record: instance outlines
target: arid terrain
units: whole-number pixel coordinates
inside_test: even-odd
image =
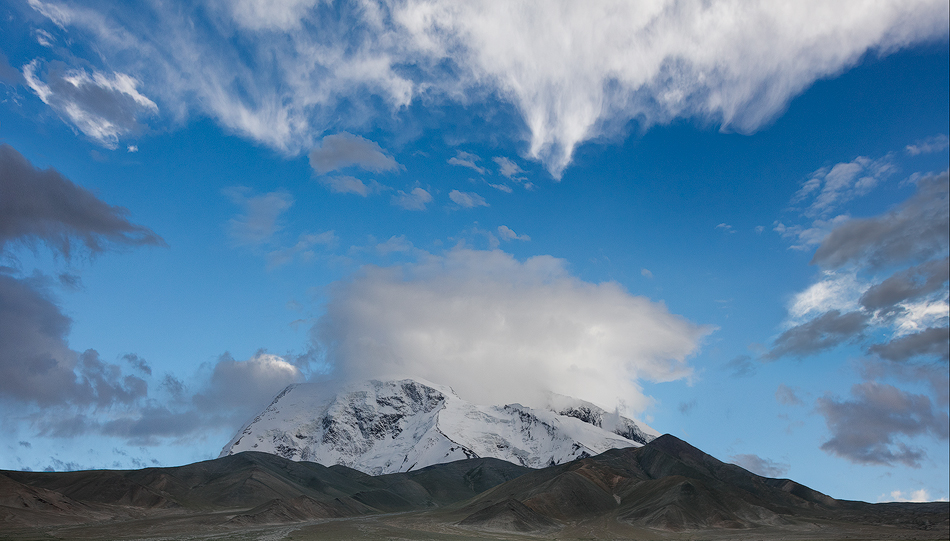
[[[777,539],[948,539],[950,535],[950,503],[905,503],[874,504],[837,500],[787,479],[765,478],[720,461],[668,434],[640,448],[618,449],[558,466],[534,470],[493,459],[472,459],[433,466],[416,471],[373,477],[349,468],[286,460],[270,454],[248,452],[180,467],[50,473],[5,471],[0,474],[0,538],[7,539],[512,539]]]

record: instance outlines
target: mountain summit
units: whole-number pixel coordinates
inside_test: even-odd
[[[373,475],[410,471],[431,465],[469,458],[496,458],[527,467],[540,468],[599,454],[613,448],[638,447],[656,438],[657,432],[618,414],[608,412],[590,403],[560,395],[550,395],[546,409],[537,409],[515,404],[500,406],[475,405],[459,398],[451,388],[412,379],[391,381],[372,380],[350,385],[338,393],[321,384],[296,384],[285,388],[266,409],[244,426],[222,450],[221,457],[245,451],[261,451],[292,460],[344,465]]]

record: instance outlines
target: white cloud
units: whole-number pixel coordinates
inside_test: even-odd
[[[807,319],[834,310],[846,313],[860,308],[860,301],[861,296],[871,284],[861,282],[854,273],[837,273],[828,271],[823,273],[821,279],[801,292],[794,295],[788,308],[789,320],[786,325],[796,325]]]
[[[619,0],[595,3],[435,2],[416,0],[394,3],[371,1],[339,5],[304,0],[213,2],[207,12],[184,15],[162,3],[127,8],[111,4],[99,10],[84,4],[31,2],[31,6],[59,26],[83,28],[102,62],[130,72],[137,68],[178,120],[195,111],[244,136],[291,154],[307,148],[326,130],[364,128],[430,96],[462,103],[499,98],[516,106],[527,128],[528,156],[541,162],[558,179],[580,143],[600,136],[621,133],[634,118],[645,127],[679,118],[698,118],[720,124],[724,130],[752,132],[782,112],[790,100],[820,79],[832,76],[855,64],[868,53],[886,54],[913,44],[947,35],[948,5],[941,0],[897,0],[868,3],[806,1],[789,3],[728,0],[683,4],[672,0],[636,3]],[[135,18],[122,10],[152,10]],[[244,47],[240,55],[231,45],[237,39]],[[150,25],[126,26],[145,17]]]
[[[513,240],[530,241],[530,237],[525,234],[519,235],[511,229],[504,225],[502,225],[497,227],[498,236],[503,240],[509,241]]]
[[[294,30],[299,28],[307,10],[313,7],[320,0],[232,0],[224,4],[229,6],[235,21],[244,28],[252,30]]]
[[[927,37],[946,35],[947,8],[944,2],[884,2],[859,6],[846,2],[753,3],[728,1],[683,4],[671,2],[632,3],[626,2],[562,3],[537,9],[518,3],[476,2],[454,3],[409,2],[394,14],[420,49],[435,57],[447,57],[470,70],[473,82],[492,81],[519,109],[531,133],[529,155],[542,160],[556,178],[568,164],[577,143],[620,128],[635,117],[647,124],[691,116],[714,119],[728,129],[745,132],[753,131],[782,111],[790,99],[815,82],[857,62],[869,48],[886,52]]]
[[[452,190],[449,195],[450,199],[461,207],[468,208],[473,208],[479,206],[490,206],[483,197],[473,192],[462,192],[458,190]]]
[[[622,403],[637,413],[652,402],[640,389],[640,380],[667,381],[688,377],[692,372],[685,360],[698,349],[700,339],[711,330],[669,313],[664,304],[631,295],[616,283],[590,284],[568,274],[563,260],[540,255],[521,262],[504,252],[455,249],[442,256],[423,255],[417,263],[387,268],[367,267],[358,275],[330,287],[331,299],[314,332],[342,377],[358,379],[404,375],[421,377],[453,387],[464,398],[481,403],[537,402],[546,390],[583,398],[610,408]]]
[[[449,159],[447,163],[458,166],[466,167],[471,169],[482,175],[486,173],[485,169],[477,165],[475,162],[481,160],[478,156],[473,154],[461,151],[457,151],[457,155]]]
[[[84,134],[103,146],[114,150],[118,145],[119,137],[142,130],[138,117],[159,114],[157,105],[138,91],[139,81],[128,75],[115,71],[111,76],[94,70],[91,74],[82,69],[67,69],[59,63],[54,63],[45,75],[45,82],[38,73],[39,61],[35,60],[23,67],[23,75],[27,84],[41,100],[58,113],[62,118]]]
[[[337,134],[324,137],[320,145],[312,150],[309,156],[310,164],[316,172],[322,174],[348,167],[355,166],[373,172],[380,172],[396,170],[402,167],[375,142],[346,132],[342,132]]]
[[[721,223],[716,226],[716,229],[720,229],[728,233],[734,234],[735,232],[734,228],[730,225],[725,223]]]
[[[408,194],[400,190],[393,196],[391,201],[393,205],[400,207],[406,210],[425,210],[427,204],[434,200],[429,192],[419,187],[412,189]]]

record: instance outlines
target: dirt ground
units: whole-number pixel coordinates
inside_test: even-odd
[[[890,540],[950,540],[950,528],[946,523],[928,530],[816,521],[801,522],[780,527],[765,527],[740,530],[711,530],[672,532],[640,528],[621,523],[610,517],[606,517],[569,524],[558,530],[542,532],[497,532],[472,530],[444,521],[423,512],[404,513],[249,527],[228,525],[228,520],[240,511],[199,514],[166,513],[129,520],[103,522],[71,526],[24,527],[0,524],[0,539],[20,540],[69,539],[124,539],[146,541],[194,540],[274,541],[333,540],[456,540],[483,539],[521,541],[542,539],[571,540],[606,540],[627,539],[649,541],[735,541]]]

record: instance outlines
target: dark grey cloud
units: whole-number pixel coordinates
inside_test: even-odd
[[[207,380],[190,393],[181,380],[167,373],[159,387],[171,394],[170,400],[146,399],[147,388],[144,381],[132,376],[122,376],[119,367],[102,363],[93,350],[80,355],[82,369],[77,369],[98,393],[100,402],[123,403],[129,407],[115,408],[109,419],[103,419],[89,411],[58,403],[32,417],[32,423],[42,436],[65,438],[94,434],[124,439],[131,445],[145,446],[156,445],[169,438],[187,442],[202,437],[209,431],[238,430],[242,424],[269,404],[277,394],[289,384],[301,382],[305,379],[299,368],[282,357],[260,351],[248,360],[238,362],[225,352],[207,371]],[[138,356],[126,355],[124,359],[135,364],[144,362]],[[117,383],[110,388],[103,388],[102,381]]]
[[[950,204],[948,198],[950,183],[948,171],[939,174],[922,178],[917,183],[917,191],[913,196],[882,216],[850,220],[834,228],[821,244],[811,262],[827,269],[839,268],[848,263],[864,264],[873,269],[899,263],[924,261],[946,253],[950,238]]]
[[[850,400],[839,400],[829,395],[818,399],[816,404],[818,412],[824,416],[832,437],[821,445],[821,449],[856,463],[890,465],[901,464],[918,468],[927,455],[921,448],[907,444],[906,438],[928,435],[944,440],[948,439],[950,428],[950,419],[947,414],[934,407],[929,397],[905,392],[893,386],[874,382],[866,382],[852,387]]]
[[[946,362],[950,361],[950,327],[936,327],[926,329],[917,333],[906,335],[881,344],[874,344],[868,348],[868,352],[888,361],[905,361],[917,357],[932,357]]]
[[[142,378],[124,373],[118,365],[103,361],[94,349],[80,353],[69,348],[66,342],[72,321],[61,312],[50,292],[55,280],[38,273],[26,277],[16,275],[13,268],[0,268],[0,397],[45,407],[58,406],[107,408],[117,405],[130,406],[147,396],[147,384]],[[119,246],[148,245],[164,245],[164,241],[149,229],[129,222],[126,209],[109,205],[53,169],[39,170],[9,145],[0,145],[0,252],[12,256],[11,247],[18,244],[36,248],[40,243],[68,260],[77,243],[94,253]],[[68,288],[79,287],[78,276],[62,272],[58,282]]]
[[[19,279],[0,273],[0,394],[22,400],[46,404],[63,400],[62,390],[74,388],[75,376],[73,370],[79,356],[68,348],[66,341],[71,322],[50,299],[44,290],[42,277]]]
[[[122,358],[134,368],[139,371],[147,375],[152,375],[152,370],[150,366],[146,360],[133,353],[123,355]]]
[[[740,454],[729,457],[733,463],[742,467],[749,471],[765,477],[779,477],[788,472],[791,465],[762,458],[754,454]]]
[[[937,362],[900,362],[884,361],[876,359],[864,359],[859,365],[859,370],[864,380],[873,380],[885,378],[891,378],[901,381],[918,384],[925,383],[930,387],[937,404],[943,407],[950,405],[950,375],[945,364]]]
[[[129,222],[127,209],[105,203],[83,187],[77,185],[52,168],[41,170],[35,167],[17,151],[4,143],[0,148],[0,251],[7,249],[10,244],[19,242],[32,247],[41,242],[68,258],[75,243],[79,242],[93,253],[123,245],[131,246],[148,245],[165,246],[164,241],[149,228]]]
[[[726,369],[730,372],[732,377],[740,378],[755,375],[757,366],[748,355],[742,355],[736,357],[724,365]]]
[[[774,341],[772,349],[763,357],[772,360],[785,356],[804,356],[818,353],[835,347],[845,342],[859,337],[868,325],[869,315],[858,311],[842,314],[837,310],[831,310],[813,319],[785,331]]]
[[[312,150],[309,155],[310,165],[317,173],[322,174],[354,166],[376,173],[401,169],[402,167],[394,158],[383,150],[378,143],[346,132],[325,136],[320,145]]]
[[[860,297],[860,302],[866,309],[889,311],[894,310],[898,303],[919,298],[939,290],[950,280],[950,258],[929,261],[913,267],[897,272],[882,282],[871,287]]]
[[[198,407],[233,408],[256,410],[261,409],[281,390],[291,383],[304,381],[304,377],[300,369],[279,356],[259,351],[252,358],[245,361],[237,361],[227,352],[220,357],[214,367],[207,389],[194,397]]]

